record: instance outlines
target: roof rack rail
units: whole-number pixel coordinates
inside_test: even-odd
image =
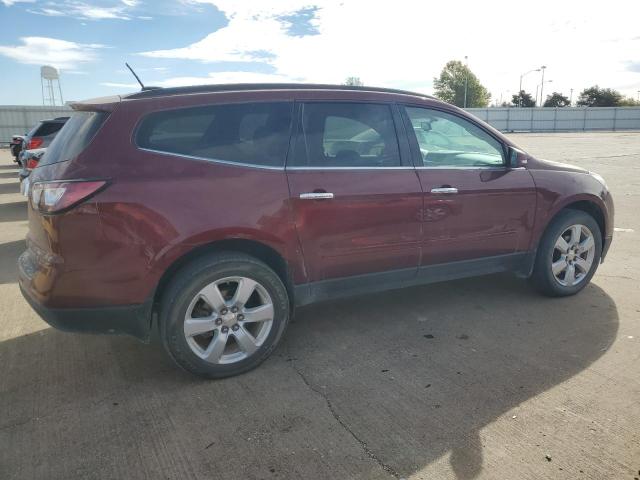
[[[277,83],[240,83],[236,84],[219,84],[164,88],[160,88],[146,89],[142,91],[123,96],[124,99],[135,99],[160,97],[185,94],[204,93],[210,93],[232,91],[267,90],[351,90],[398,94],[416,96],[426,98],[435,98],[425,94],[398,89],[378,87],[338,85],[332,84]]]

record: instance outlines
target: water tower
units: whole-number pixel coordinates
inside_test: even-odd
[[[61,106],[64,105],[58,70],[51,66],[41,66],[41,84],[43,105],[56,106],[58,100]],[[58,95],[56,95],[56,88],[57,86]]]

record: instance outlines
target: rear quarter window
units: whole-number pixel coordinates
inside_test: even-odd
[[[89,144],[96,134],[108,116],[108,114],[103,112],[91,112],[84,111],[73,113],[71,117],[64,125],[47,149],[46,153],[40,162],[39,166],[56,163],[71,159],[78,156]]]
[[[33,136],[40,137],[51,135],[59,131],[64,126],[64,122],[43,122],[36,130]]]
[[[195,107],[152,113],[143,118],[137,130],[135,138],[137,146],[144,149],[205,159],[262,166],[280,167],[284,165],[289,142],[293,102],[270,102],[268,103],[253,103],[231,104]]]

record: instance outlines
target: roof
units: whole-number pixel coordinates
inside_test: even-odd
[[[164,88],[147,87],[142,91],[124,96],[123,99],[141,99],[200,93],[208,93],[238,91],[273,90],[345,90],[397,94],[415,96],[426,98],[433,99],[434,97],[420,93],[396,89],[376,87],[323,84],[281,83],[239,83],[237,84],[222,84]]]

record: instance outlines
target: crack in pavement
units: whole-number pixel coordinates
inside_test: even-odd
[[[326,404],[332,416],[337,422],[360,446],[366,455],[372,460],[377,463],[379,467],[389,474],[394,478],[402,480],[400,475],[392,467],[376,456],[376,454],[368,447],[366,442],[359,438],[349,426],[344,422],[336,411],[331,401],[326,394],[311,384],[306,377],[293,361],[289,362],[294,370],[308,388],[322,398]]]

